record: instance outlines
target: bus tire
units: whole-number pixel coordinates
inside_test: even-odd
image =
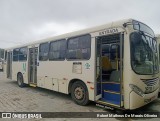
[[[21,87],[21,88],[25,86],[23,79],[23,76],[20,72],[17,77],[17,82],[19,87]]]
[[[76,104],[84,106],[88,104],[89,102],[89,97],[88,90],[86,86],[83,82],[79,81],[75,81],[77,82],[74,82],[71,88],[71,96],[73,100]]]

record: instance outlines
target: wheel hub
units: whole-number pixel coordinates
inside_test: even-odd
[[[76,98],[78,99],[82,99],[84,95],[84,91],[82,87],[78,87],[76,88],[74,93]]]

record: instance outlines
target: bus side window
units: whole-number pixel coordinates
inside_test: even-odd
[[[49,60],[64,60],[65,58],[66,44],[66,40],[64,39],[62,40],[60,40],[52,42],[50,44],[49,56]]]
[[[18,56],[19,52],[19,48],[17,48],[13,50],[13,61],[18,61],[19,60]]]
[[[91,52],[91,36],[89,35],[84,35],[82,36],[71,38],[68,39],[68,43],[67,54],[67,59],[81,59],[88,60],[90,58]]]
[[[19,51],[19,61],[23,61],[27,60],[27,56],[28,48],[26,47],[22,47],[24,48],[20,48]]]
[[[39,51],[39,59],[40,61],[44,61],[48,60],[49,44],[48,42],[46,43],[44,43],[40,44]]]

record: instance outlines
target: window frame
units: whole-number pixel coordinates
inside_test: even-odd
[[[23,62],[23,61],[27,61],[28,57],[28,47],[26,46],[27,47],[23,47],[19,48],[19,53],[22,48],[26,48],[27,50],[26,55],[26,59],[24,60],[19,60],[19,55],[25,55],[23,54],[19,54],[18,52],[18,61]]]
[[[15,62],[19,62],[19,52],[20,48],[16,48],[14,49],[13,49],[12,61]],[[17,60],[14,60],[14,55],[15,57],[14,52],[14,50],[15,50],[18,49],[18,53],[16,54],[17,58]]]
[[[91,48],[92,40],[91,42],[92,38],[90,34],[83,34],[85,35],[80,35],[68,38],[67,41],[66,46],[67,44],[66,53],[66,60],[69,61],[83,61],[90,60],[91,56]],[[89,36],[90,37],[90,41],[89,50],[90,50],[89,57],[86,59],[69,59],[68,56],[68,51],[69,49],[68,48],[69,40],[80,37],[82,37],[83,36]]]
[[[45,60],[41,60],[40,57],[40,50],[42,45],[44,44],[48,44],[48,49],[50,44],[50,42],[43,42],[45,43],[40,43],[39,46],[39,51],[38,56],[39,54],[38,60],[41,61],[48,61],[49,59],[49,49],[48,50],[48,53],[46,57],[48,58]]]
[[[49,61],[62,61],[66,60],[67,51],[66,53],[67,49],[67,40],[65,39],[61,39],[59,40],[51,41],[49,44],[49,50],[48,57]],[[65,53],[64,59],[50,59],[50,55],[51,45],[53,43],[55,43],[59,41],[65,41],[65,51],[64,49]],[[52,52],[54,52],[53,50]]]

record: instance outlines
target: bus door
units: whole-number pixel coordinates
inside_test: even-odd
[[[11,79],[12,77],[12,52],[10,51],[11,52],[7,52],[7,78]]]
[[[122,56],[122,47],[123,49],[122,42],[122,34],[116,34],[112,35],[109,35],[105,36],[97,37],[96,41],[97,43],[97,82],[97,96],[100,95],[101,95],[98,101],[96,102],[103,103],[114,106],[122,107],[123,103],[122,102],[122,95],[121,91],[122,87],[122,66],[123,68],[122,61],[123,57]]]
[[[32,48],[29,48],[29,84],[37,84],[37,60],[38,48],[36,47]]]

